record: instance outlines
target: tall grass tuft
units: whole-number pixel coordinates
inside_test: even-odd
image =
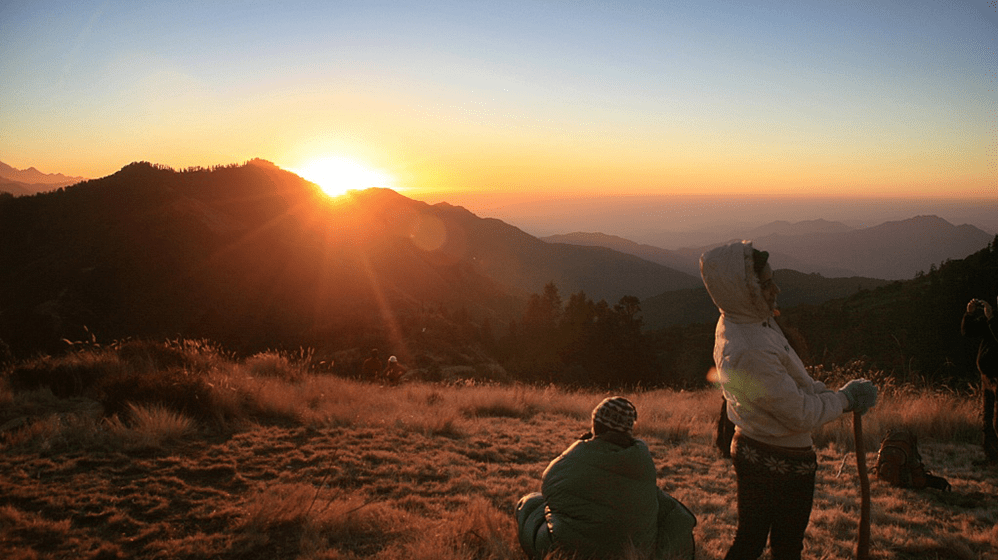
[[[122,448],[133,449],[162,448],[166,443],[183,438],[195,430],[195,423],[189,418],[179,413],[164,407],[129,404],[126,422],[115,415],[106,420],[107,429],[110,435],[118,439]]]
[[[256,377],[265,377],[281,379],[293,382],[300,382],[308,372],[310,366],[312,353],[310,350],[301,350],[299,357],[290,357],[285,353],[274,351],[268,351],[255,354],[245,359],[243,364],[249,375]]]

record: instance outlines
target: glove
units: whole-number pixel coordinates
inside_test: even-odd
[[[878,390],[873,383],[865,379],[855,379],[850,381],[838,391],[845,395],[849,401],[849,405],[846,411],[854,411],[862,414],[874,407],[877,401]]]

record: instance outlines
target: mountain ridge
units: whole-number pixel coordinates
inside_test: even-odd
[[[774,278],[781,291],[778,298],[780,308],[787,309],[803,305],[820,305],[828,301],[847,297],[862,291],[875,289],[890,284],[889,280],[861,277],[842,277],[828,278],[816,273],[804,273],[790,269],[781,268],[774,271]],[[691,323],[715,323],[720,314],[703,285],[695,288],[664,293],[642,300],[642,314],[645,326],[651,330]]]
[[[650,261],[699,277],[698,266],[679,252],[636,242],[619,236],[607,234],[600,232],[573,232],[542,237],[539,239],[551,243],[561,243],[588,246],[600,246],[631,254]]]
[[[404,330],[430,309],[461,309],[479,320],[507,321],[519,317],[528,296],[553,281],[566,293],[583,291],[590,297],[614,302],[625,295],[647,296],[667,288],[695,286],[700,280],[649,261],[607,249],[544,243],[515,227],[452,205],[429,205],[387,189],[369,189],[333,199],[323,194],[318,186],[260,159],[241,165],[179,171],[145,162],[134,162],[111,175],[31,197],[0,198],[0,316],[0,338],[24,350],[39,340],[80,339],[83,325],[107,338],[134,336],[204,336],[235,347],[314,343],[333,336],[352,336],[349,325],[383,325],[377,328]]]
[[[987,245],[993,236],[975,226],[967,224],[955,225],[935,215],[919,215],[903,220],[895,220],[864,228],[852,228],[842,223],[814,220],[793,223],[777,221],[747,231],[745,236],[730,239],[728,243],[746,239],[752,240],[755,247],[770,252],[772,261],[778,266],[803,272],[820,274],[826,277],[861,277],[897,280],[911,278],[948,259],[961,258]],[[602,245],[659,262],[668,262],[678,270],[698,274],[699,255],[723,243],[683,248],[675,251],[637,243],[620,237],[597,233],[576,233],[547,236],[543,239],[585,245]]]

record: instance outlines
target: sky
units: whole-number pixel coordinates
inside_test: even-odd
[[[147,161],[176,168],[242,163],[258,156],[295,172],[329,157],[367,169],[404,195],[430,200],[528,200],[529,196],[598,198],[609,196],[682,195],[973,200],[986,206],[998,199],[998,93],[998,3],[992,0],[690,1],[377,1],[286,2],[248,0],[199,2],[3,0],[0,9],[0,160],[17,168],[93,178],[109,175],[133,161]]]

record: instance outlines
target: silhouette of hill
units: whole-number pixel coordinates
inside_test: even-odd
[[[624,238],[597,232],[575,232],[541,237],[542,240],[551,243],[562,243],[585,246],[598,246],[637,256],[644,259],[690,275],[699,279],[699,271],[697,263],[681,253],[645,244],[640,244]]]
[[[421,213],[419,217],[411,216],[407,219],[420,228],[419,233],[412,234],[414,242],[432,243],[433,231],[446,231],[438,251],[448,259],[470,259],[481,273],[514,291],[524,294],[540,292],[547,283],[553,282],[567,294],[582,290],[593,299],[615,302],[625,295],[644,297],[664,290],[693,286],[700,282],[698,278],[631,255],[601,247],[586,247],[545,242],[497,219],[478,217],[462,207],[441,203],[430,205],[409,199],[390,190],[369,189],[355,195],[365,200],[367,205],[381,212]]]
[[[368,329],[407,334],[428,313],[450,308],[478,321],[519,317],[528,296],[553,280],[565,289],[615,301],[624,295],[646,296],[664,289],[694,285],[697,279],[638,258],[604,249],[546,243],[500,221],[480,218],[464,209],[446,204],[427,205],[386,189],[369,189],[331,200],[314,185],[261,159],[243,165],[178,171],[144,162],[130,164],[111,176],[28,197],[0,197],[0,336],[19,352],[51,351],[59,339],[80,340],[87,336],[84,325],[105,341],[127,337],[206,337],[232,348],[317,345],[339,338],[341,345]]]
[[[8,193],[17,196],[22,196],[34,194],[46,190],[50,190],[47,185],[36,185],[0,178],[0,193]]]
[[[397,234],[392,214],[375,213],[354,198],[333,204],[316,186],[264,162],[256,160],[247,165],[179,172],[145,163],[135,163],[106,178],[84,182],[61,191],[5,200],[0,207],[0,335],[19,351],[31,351],[60,338],[81,339],[84,324],[104,340],[134,336],[207,337],[234,348],[290,344],[295,347],[342,334],[348,327],[358,331],[377,323],[398,321],[425,303],[467,306],[474,312],[493,312],[515,305],[516,300],[464,262],[444,262]]]
[[[937,216],[918,216],[905,220],[887,222],[871,227],[856,229],[843,229],[831,222],[801,222],[810,226],[802,228],[794,224],[788,227],[778,222],[748,232],[743,236],[729,240],[752,239],[756,247],[770,252],[772,261],[780,266],[807,273],[817,273],[827,277],[861,277],[900,280],[913,278],[919,271],[926,272],[931,265],[955,258],[961,258],[987,245],[992,236],[979,228],[967,224],[956,226]],[[675,251],[696,263],[703,252],[721,244],[720,243],[682,249]]]
[[[919,216],[905,220],[888,222],[872,227],[841,232],[820,233],[809,235],[792,235],[776,234],[755,238],[756,246],[820,266],[854,271],[855,275],[889,279],[911,279],[919,271],[927,271],[931,265],[970,254],[987,245],[993,236],[971,225],[956,226],[937,216]]]
[[[773,273],[781,290],[778,300],[782,310],[805,304],[817,305],[830,300],[846,297],[859,291],[872,289],[891,283],[886,280],[858,277],[828,278],[816,273],[807,274],[789,269],[779,269]],[[663,293],[641,301],[643,322],[646,328],[650,330],[691,323],[715,323],[720,315],[706,290],[702,285],[696,288]]]
[[[998,235],[986,247],[961,259],[948,260],[911,280],[892,282],[871,290],[862,290],[844,299],[828,301],[819,306],[802,305],[784,312],[783,318],[787,325],[801,333],[809,343],[812,362],[821,363],[842,363],[859,358],[880,369],[893,372],[902,380],[920,377],[935,382],[972,381],[980,378],[974,362],[979,341],[961,337],[960,324],[970,298],[986,299],[994,305],[998,291],[995,280],[998,275]]]

